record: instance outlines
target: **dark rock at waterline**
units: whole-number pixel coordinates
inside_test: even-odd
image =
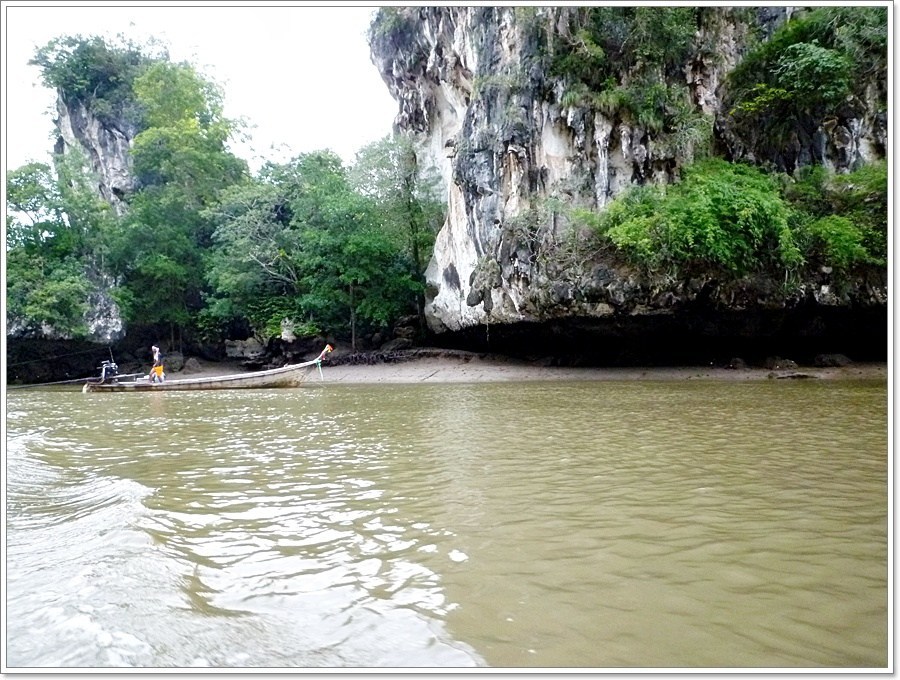
[[[202,367],[198,359],[193,357],[189,357],[184,363],[183,372],[187,374],[196,373],[202,370]]]
[[[163,363],[167,372],[178,372],[182,371],[185,365],[185,358],[182,352],[173,351],[164,355]]]
[[[408,349],[412,348],[413,344],[412,340],[408,338],[396,338],[385,343],[380,347],[381,351],[389,352],[397,350]]]
[[[793,373],[781,374],[776,374],[774,377],[777,379],[789,379],[793,380],[800,379],[818,379],[818,377],[807,373],[797,372],[791,372]]]
[[[775,356],[777,357],[767,357],[762,366],[767,369],[774,370],[794,369],[798,366],[796,362],[790,359],[785,359]]]
[[[818,367],[843,367],[851,364],[852,362],[848,357],[842,354],[817,354],[814,360],[814,365]]]

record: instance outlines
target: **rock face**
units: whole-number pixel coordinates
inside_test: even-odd
[[[126,206],[123,199],[134,187],[131,165],[130,147],[135,131],[130,129],[124,131],[103,123],[80,101],[67,102],[60,92],[57,101],[57,118],[55,122],[59,134],[55,147],[55,154],[63,153],[68,149],[78,149],[86,155],[92,172],[98,177],[98,194],[112,205],[119,215],[124,214]]]
[[[88,309],[85,318],[88,328],[87,338],[98,343],[109,344],[122,339],[126,333],[126,325],[118,306],[109,293],[112,283],[109,277],[93,277],[101,279],[96,288],[89,294],[87,302]]]
[[[266,348],[255,338],[250,338],[246,340],[225,340],[226,354],[227,358],[248,359],[258,359],[264,355]]]
[[[713,277],[681,281],[649,278],[602,254],[579,252],[579,241],[561,214],[547,210],[548,199],[596,210],[633,185],[674,180],[681,165],[692,159],[695,149],[691,140],[676,145],[638,125],[566,96],[566,82],[551,75],[540,60],[541,45],[535,25],[550,26],[556,35],[571,36],[577,32],[580,8],[431,7],[394,9],[372,28],[372,57],[399,108],[394,127],[418,136],[423,163],[441,169],[448,213],[426,273],[428,292],[426,314],[430,328],[437,333],[495,328],[494,324],[546,323],[566,319],[615,319],[679,314],[690,304],[716,304],[729,310],[782,308],[808,303],[825,306],[882,305],[886,299],[886,276],[837,290],[827,275],[820,275],[785,297],[776,282],[754,279],[721,283]],[[717,143],[733,158],[752,158],[752,150],[722,124],[722,82],[747,48],[747,15],[728,8],[710,8],[703,14],[696,43],[709,46],[686,61],[679,81],[688,88],[694,106],[715,125]],[[835,121],[813,139],[814,148],[798,150],[798,158],[818,158],[839,172],[879,156],[885,147],[886,121],[873,110],[864,117]],[[769,32],[790,13],[791,8],[766,8],[750,18]]]

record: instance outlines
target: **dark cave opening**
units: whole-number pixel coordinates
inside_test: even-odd
[[[499,354],[569,366],[633,366],[728,365],[735,357],[757,366],[770,357],[790,359],[802,365],[812,365],[819,354],[842,354],[856,362],[883,362],[888,360],[888,320],[886,307],[848,309],[810,306],[791,310],[717,311],[703,309],[671,315],[614,316],[597,318],[570,318],[540,322],[486,325],[437,335],[429,343],[440,347]]]

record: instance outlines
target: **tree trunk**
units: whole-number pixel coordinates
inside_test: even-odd
[[[424,288],[425,280],[423,263],[420,262],[421,255],[419,247],[419,237],[421,210],[420,206],[414,202],[412,181],[412,171],[405,175],[404,179],[406,198],[411,255],[415,268],[416,279],[423,289],[416,294],[416,302],[418,322],[420,335],[424,336],[426,329]]]
[[[351,347],[353,352],[356,352],[357,348],[356,343],[356,317],[354,293],[354,287],[352,283],[349,288],[350,298],[350,314],[351,336]]]

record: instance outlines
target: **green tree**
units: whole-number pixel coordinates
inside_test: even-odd
[[[87,278],[82,263],[71,257],[60,260],[38,254],[29,253],[24,249],[18,249],[7,253],[7,327],[28,329],[67,338],[83,338],[88,331],[84,318],[88,310],[87,301],[88,294],[95,288]]]
[[[385,325],[410,303],[413,284],[409,266],[402,265],[402,254],[394,241],[381,228],[374,201],[352,190],[340,159],[329,151],[300,156],[291,172],[296,182],[288,202],[292,228],[297,231],[297,248],[291,253],[301,277],[300,300],[302,308],[324,327],[348,330],[352,346],[356,348],[360,325],[370,328]]]
[[[35,248],[55,236],[66,227],[61,210],[61,200],[55,178],[49,165],[42,163],[29,163],[8,173],[6,179],[7,212],[6,221],[6,244],[7,250],[30,247]]]
[[[424,305],[425,272],[431,257],[436,234],[444,218],[445,208],[439,197],[439,178],[434,168],[421,168],[413,142],[407,135],[387,136],[363,148],[357,155],[355,164],[351,171],[351,181],[356,190],[374,201],[382,218],[380,231],[392,242],[405,253],[413,268],[409,275],[417,282],[416,305],[421,331],[425,330]]]
[[[212,291],[207,297],[206,316],[219,326],[239,318],[247,318],[260,335],[270,336],[278,334],[282,318],[302,319],[302,311],[296,301],[300,291],[300,275],[290,254],[299,248],[298,233],[291,225],[288,195],[291,184],[286,181],[284,167],[267,164],[261,170],[258,178],[234,185],[223,191],[218,202],[204,213],[215,227],[207,275]]]
[[[361,329],[384,327],[409,308],[415,286],[408,267],[390,239],[378,228],[371,210],[364,212],[350,207],[361,199],[351,194],[344,194],[343,199],[348,200],[347,207],[354,210],[354,220],[337,225],[304,226],[301,230],[303,246],[296,254],[299,270],[302,274],[300,305],[314,319],[321,320],[321,326],[349,332],[351,347],[356,350]]]
[[[273,334],[285,315],[312,328],[348,335],[355,348],[361,330],[385,326],[412,303],[412,270],[395,238],[383,230],[375,201],[352,190],[340,159],[329,151],[301,155],[288,164],[264,166],[258,179],[225,192],[220,203],[206,212],[217,226],[213,237],[217,245],[211,261],[209,277],[215,292],[208,305],[209,313],[240,314],[250,319],[257,332]]]
[[[617,199],[597,216],[581,216],[595,226],[599,233],[634,261],[651,270],[674,270],[683,274],[693,271],[718,271],[727,276],[738,276],[757,271],[771,271],[775,268],[794,269],[802,264],[803,258],[792,230],[790,208],[780,196],[774,179],[752,167],[710,158],[684,168],[681,181],[675,185],[638,187]]]
[[[228,150],[227,141],[237,128],[237,124],[223,117],[219,90],[187,64],[156,63],[134,81],[135,96],[146,114],[147,127],[134,138],[132,154],[134,171],[139,188],[130,199],[129,210],[116,244],[114,262],[117,273],[123,275],[130,294],[132,319],[149,324],[168,324],[172,343],[202,306],[206,282],[204,270],[206,253],[211,246],[212,225],[203,212],[218,201],[219,192],[247,178],[247,165]]]
[[[177,125],[184,120],[194,120],[205,127],[221,116],[221,93],[214,84],[200,76],[194,68],[184,63],[157,62],[147,67],[139,77],[135,78],[133,85],[134,95],[143,108],[147,127],[166,128]]]
[[[105,240],[116,219],[112,209],[94,193],[95,179],[87,169],[83,156],[74,152],[55,158],[55,172],[46,164],[30,163],[7,174],[7,321],[10,328],[33,330],[64,337],[83,337],[88,330],[84,321],[88,296],[99,288],[95,282],[101,272]]]

